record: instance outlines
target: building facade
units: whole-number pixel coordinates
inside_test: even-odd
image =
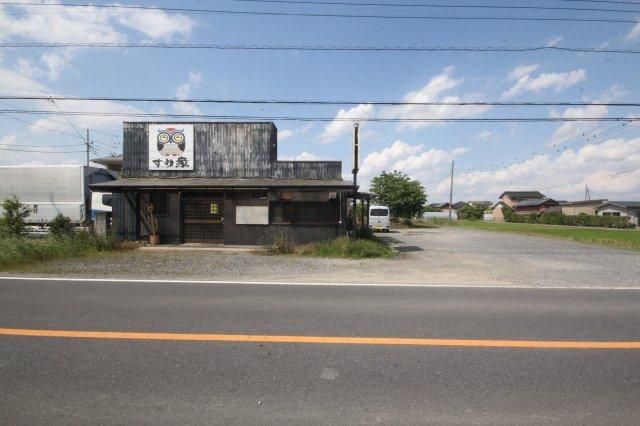
[[[113,228],[119,238],[133,240],[148,239],[150,231],[144,220],[147,206],[152,203],[159,225],[160,240],[165,243],[200,242],[242,245],[260,244],[278,234],[296,243],[325,240],[347,233],[347,199],[353,192],[352,182],[342,181],[342,161],[277,161],[277,128],[270,122],[243,123],[211,122],[170,123],[128,122],[123,124],[122,180],[91,186],[94,191],[113,192]]]
[[[640,201],[608,201],[597,207],[597,215],[629,217],[630,222],[635,224],[636,226],[640,226]]]
[[[578,215],[583,214],[592,215],[596,215],[598,207],[599,206],[607,201],[606,199],[599,199],[595,200],[590,200],[578,201],[564,202],[560,203],[562,209],[562,213],[566,215]]]

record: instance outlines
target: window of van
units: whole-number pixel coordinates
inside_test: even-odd
[[[388,209],[376,208],[370,210],[370,216],[388,216]]]

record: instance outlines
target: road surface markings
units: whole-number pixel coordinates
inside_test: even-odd
[[[178,333],[97,331],[86,331],[0,328],[0,335],[13,336],[45,337],[95,339],[151,340],[168,341],[211,341],[234,342],[279,343],[308,344],[382,345],[410,346],[436,346],[510,348],[554,349],[640,349],[640,341],[556,341],[522,340],[459,339],[409,338],[379,337],[310,336],[262,335],[212,334]]]

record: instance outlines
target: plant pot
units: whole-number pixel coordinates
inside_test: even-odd
[[[154,235],[150,235],[149,238],[150,243],[152,246],[156,246],[160,244],[160,235],[156,235],[158,234]]]

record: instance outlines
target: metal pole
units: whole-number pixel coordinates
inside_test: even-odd
[[[454,161],[456,160],[452,160],[451,174],[450,187],[449,207],[449,221],[453,220],[452,219],[452,197],[453,189],[454,169]]]
[[[90,153],[89,152],[90,144],[89,133],[89,129],[86,129],[86,166],[89,167],[89,157]]]
[[[357,238],[358,234],[357,223],[357,189],[358,191],[357,181],[359,150],[359,123],[354,124],[353,145],[353,190],[352,233],[354,238]]]

